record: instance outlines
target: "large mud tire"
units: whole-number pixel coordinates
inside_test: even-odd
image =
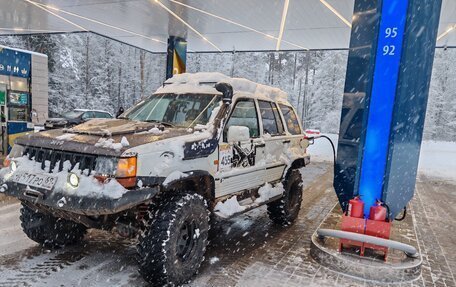
[[[267,208],[270,219],[275,223],[283,226],[287,226],[292,224],[298,216],[301,207],[303,183],[302,182],[301,174],[298,170],[294,169],[289,172],[287,178],[282,182],[284,189],[284,194],[282,198],[278,200],[268,204]]]
[[[138,251],[139,271],[143,278],[154,286],[177,286],[189,281],[193,275],[197,272],[203,260],[208,242],[209,220],[209,212],[205,200],[200,195],[194,194],[177,194],[166,197],[162,197],[156,207],[150,223],[140,236],[137,248]]]
[[[22,204],[20,219],[22,228],[25,234],[32,240],[43,246],[51,248],[56,248],[76,244],[82,240],[86,232],[86,227],[80,224],[64,219],[55,217],[50,214],[46,214],[32,208],[24,204]]]

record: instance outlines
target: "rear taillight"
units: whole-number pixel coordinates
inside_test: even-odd
[[[115,176],[118,182],[126,188],[133,187],[136,185],[137,158],[135,157],[129,157],[127,158],[120,158],[118,162],[117,168]]]

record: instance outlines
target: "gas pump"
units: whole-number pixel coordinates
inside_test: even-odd
[[[14,144],[14,140],[18,137],[22,136],[33,131],[34,126],[31,120],[31,108],[30,93],[23,92],[17,91],[8,91],[8,94],[5,113],[6,115],[6,123],[7,145],[7,151],[9,151]]]
[[[0,46],[0,102],[1,124],[1,150],[2,154],[7,154],[13,145],[16,138],[25,134],[33,131],[34,126],[32,122],[31,112],[32,108],[32,96],[31,91],[33,90],[35,108],[39,108],[42,113],[47,117],[47,73],[43,73],[47,68],[47,56],[28,51]],[[31,73],[34,68],[36,73]]]
[[[0,84],[0,129],[1,127],[0,134],[0,140],[1,142],[0,147],[2,155],[6,154],[7,146],[6,125],[6,105],[7,89],[6,85],[2,84]]]

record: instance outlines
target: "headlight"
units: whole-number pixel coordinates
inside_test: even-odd
[[[12,159],[22,157],[25,149],[24,148],[24,147],[18,144],[14,144],[10,152],[3,162],[3,167],[8,167],[11,165]],[[17,162],[16,164],[16,169],[17,167]]]
[[[78,187],[79,183],[79,177],[74,173],[69,173],[68,178],[67,180],[69,184],[73,187]]]
[[[22,157],[24,152],[24,146],[22,146],[18,144],[14,144],[8,156],[9,156],[10,159],[13,159],[18,157]]]
[[[101,157],[101,156],[96,159],[96,165],[95,170],[98,175],[106,175],[111,176],[115,175],[115,174],[117,167],[118,162],[118,158],[110,157]]]
[[[17,169],[17,163],[15,161],[11,161],[10,164],[10,168],[12,172],[15,172]]]

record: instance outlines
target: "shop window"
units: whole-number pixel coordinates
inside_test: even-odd
[[[26,78],[11,77],[11,83],[10,81],[11,86],[11,90],[16,91],[21,91],[26,92],[29,90],[28,87],[28,82]]]

